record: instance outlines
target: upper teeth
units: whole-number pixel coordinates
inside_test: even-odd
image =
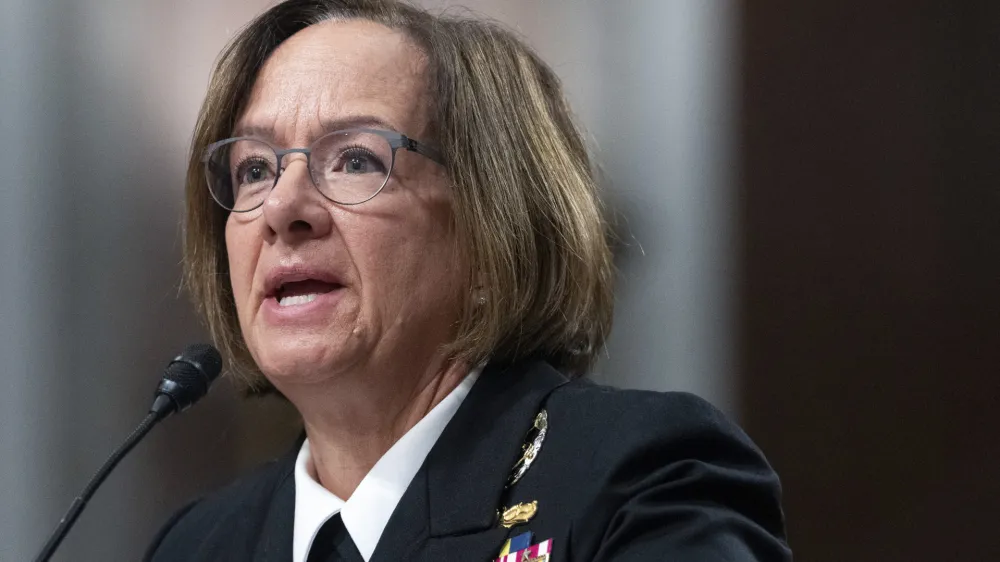
[[[292,296],[278,297],[278,305],[284,307],[305,304],[314,301],[318,296],[317,293]]]

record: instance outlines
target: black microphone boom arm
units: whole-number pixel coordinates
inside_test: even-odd
[[[47,562],[51,557],[76,521],[92,496],[126,454],[132,450],[149,432],[158,423],[173,413],[183,411],[206,394],[210,385],[222,370],[222,363],[220,353],[211,345],[197,344],[190,346],[169,364],[158,388],[150,411],[136,428],[105,462],[74,501],[36,558],[34,562]]]

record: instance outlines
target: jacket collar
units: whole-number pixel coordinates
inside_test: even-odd
[[[569,381],[545,361],[528,361],[512,365],[491,363],[486,368],[435,444],[392,515],[372,556],[371,562],[405,560],[430,537],[452,537],[445,552],[456,552],[463,557],[479,549],[485,556],[499,547],[506,530],[498,527],[497,514],[510,470],[521,455],[521,445],[545,399],[555,389]],[[281,468],[268,514],[262,527],[268,531],[257,545],[255,560],[271,562],[290,559],[294,505],[294,486],[289,480],[304,434],[279,464]]]
[[[509,473],[522,453],[521,445],[545,399],[555,389],[569,380],[544,361],[536,360],[513,365],[489,364],[426,459],[429,535],[435,537],[479,531],[497,525],[497,512]]]
[[[531,361],[513,365],[489,364],[432,449],[389,520],[370,562],[394,562],[398,560],[432,559],[448,561],[485,559],[498,550],[508,531],[499,525],[497,516],[508,475],[521,454],[521,444],[545,399],[552,390],[568,382],[567,378],[543,361]]]
[[[294,462],[305,438],[306,433],[302,432],[291,449],[275,463],[276,476],[273,481],[273,489],[266,497],[266,504],[256,506],[246,512],[257,510],[263,514],[257,529],[244,531],[246,538],[256,541],[252,548],[253,556],[248,552],[241,552],[241,545],[230,545],[225,558],[216,558],[220,560],[264,562],[282,562],[292,558],[292,541],[294,526],[295,489],[293,475]],[[237,524],[243,524],[253,518],[245,517],[237,517]]]

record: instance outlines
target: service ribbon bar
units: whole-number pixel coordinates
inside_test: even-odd
[[[525,549],[499,557],[493,562],[548,562],[553,540],[549,539],[543,542]]]

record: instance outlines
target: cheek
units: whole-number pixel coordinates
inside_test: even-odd
[[[420,201],[409,207],[409,211],[397,223],[369,236],[369,278],[377,288],[378,294],[374,295],[383,306],[399,311],[407,310],[414,314],[429,305],[439,309],[457,297],[460,267],[454,233],[451,227],[451,209],[448,200]]]

